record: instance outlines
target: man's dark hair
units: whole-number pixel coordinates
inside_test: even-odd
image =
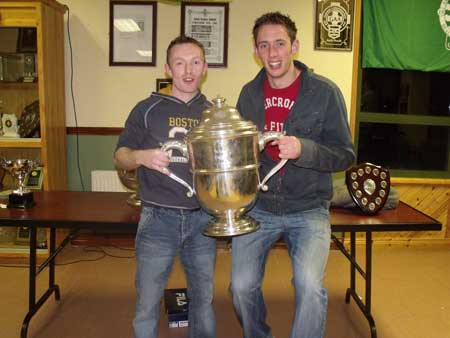
[[[183,35],[181,35],[172,40],[169,44],[166,54],[166,61],[168,65],[169,63],[169,59],[172,48],[177,45],[186,44],[193,44],[197,46],[201,49],[204,58],[205,54],[205,50],[203,44],[201,43],[197,40],[191,37]]]
[[[265,25],[279,25],[284,26],[292,43],[296,40],[297,30],[294,20],[293,22],[288,15],[281,14],[280,12],[270,12],[263,15],[256,19],[253,29],[253,37],[256,44],[257,40],[257,36],[260,28]]]

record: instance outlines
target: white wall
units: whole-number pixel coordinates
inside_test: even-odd
[[[122,127],[129,112],[138,101],[148,96],[155,88],[155,79],[164,77],[165,54],[168,43],[180,33],[180,6],[157,2],[157,67],[109,67],[109,0],[65,0],[64,2],[70,9],[70,28],[73,53],[73,64],[74,70],[73,89],[76,104],[78,127]],[[278,11],[288,14],[296,22],[299,32],[300,48],[298,59],[305,63],[316,72],[326,76],[336,82],[343,92],[348,110],[350,106],[352,63],[352,52],[341,52],[314,50],[314,0],[234,0],[230,1],[228,48],[228,68],[210,68],[202,91],[210,99],[219,94],[225,97],[229,105],[235,105],[241,87],[256,75],[259,68],[253,57],[251,31],[255,18],[268,11]],[[66,104],[67,126],[76,126],[70,90],[70,57],[69,42],[66,29],[65,49],[66,79]]]

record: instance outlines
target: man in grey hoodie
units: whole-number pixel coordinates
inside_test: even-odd
[[[174,139],[183,140],[186,133],[200,122],[202,112],[211,105],[199,89],[201,81],[207,70],[203,46],[197,40],[182,36],[175,39],[168,46],[165,70],[173,79],[170,95],[155,92],[148,98],[138,103],[130,113],[118,142],[115,157],[116,164],[123,169],[132,170],[137,169],[139,180],[139,191],[142,202],[142,210],[136,237],[136,253],[137,263],[136,280],[137,298],[136,311],[133,325],[136,338],[158,338],[158,323],[161,297],[175,258],[179,254],[187,279],[187,291],[189,299],[189,338],[216,338],[215,321],[212,303],[215,256],[215,239],[204,236],[201,232],[206,228],[209,217],[200,207],[196,199],[187,197],[185,188],[173,182],[168,176],[170,163],[170,170],[186,181],[192,181],[189,165],[184,157],[169,157],[168,153],[160,150],[161,144]]]

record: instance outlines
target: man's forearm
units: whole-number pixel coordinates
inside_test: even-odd
[[[139,165],[137,159],[137,150],[133,150],[129,148],[125,147],[121,147],[116,151],[114,156],[115,164],[119,167],[126,170],[133,170],[139,167]]]

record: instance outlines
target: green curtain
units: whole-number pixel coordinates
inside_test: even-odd
[[[363,0],[363,55],[362,64],[363,68],[389,68],[393,69],[450,72],[450,0]]]

